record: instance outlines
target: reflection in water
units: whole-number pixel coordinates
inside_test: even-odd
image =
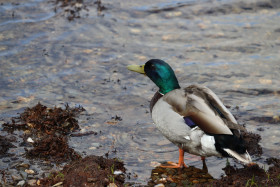
[[[60,8],[54,13],[54,2],[26,0],[20,2],[12,0],[0,3],[0,75],[0,117],[1,125],[26,107],[33,106],[39,102],[50,107],[63,105],[68,102],[70,106],[81,105],[88,111],[78,119],[83,132],[91,131],[102,132],[97,135],[70,138],[71,146],[83,155],[103,155],[109,151],[111,157],[119,157],[125,162],[129,172],[136,173],[139,177],[130,179],[146,185],[154,162],[178,159],[176,147],[163,138],[153,125],[148,109],[149,101],[156,89],[147,78],[130,73],[125,67],[129,64],[141,64],[152,58],[162,58],[173,67],[179,80],[184,86],[197,83],[207,86],[215,92],[238,118],[239,122],[246,123],[247,130],[261,134],[264,153],[262,158],[256,158],[261,164],[266,156],[279,156],[279,141],[280,133],[278,117],[280,112],[279,105],[279,73],[280,69],[279,38],[279,1],[248,0],[244,3],[237,0],[207,1],[172,1],[166,0],[125,2],[120,0],[112,1],[100,1],[107,10],[102,12],[103,16],[98,15],[98,3],[83,1],[87,9],[80,12],[81,19],[74,19],[70,22],[65,18],[63,10],[71,7]],[[20,156],[25,149],[18,145],[10,151],[15,157],[0,160],[1,170],[12,167],[14,158],[18,162],[31,163],[37,177],[55,166],[43,166],[38,160],[28,160]],[[226,160],[213,157],[207,158],[209,173],[214,177],[220,177]],[[121,116],[122,120],[115,124],[108,124],[112,116]],[[200,161],[190,161],[186,164],[202,168]],[[1,136],[12,136],[1,131]],[[14,137],[22,133],[16,131]]]

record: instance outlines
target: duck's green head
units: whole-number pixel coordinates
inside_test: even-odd
[[[129,70],[137,72],[143,74],[147,75],[159,88],[159,92],[163,94],[165,94],[172,90],[180,88],[178,81],[171,67],[165,62],[161,60],[157,59],[151,59],[144,64],[146,65],[131,65],[127,67]]]

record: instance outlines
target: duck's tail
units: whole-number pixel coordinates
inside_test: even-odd
[[[223,148],[223,150],[231,156],[242,162],[246,164],[251,164],[252,162],[252,161],[251,157],[247,151],[243,154],[240,154],[235,151],[232,150],[227,148]]]

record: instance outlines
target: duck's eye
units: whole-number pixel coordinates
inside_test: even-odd
[[[152,64],[150,68],[152,69],[150,70],[155,70],[156,68],[154,64]]]

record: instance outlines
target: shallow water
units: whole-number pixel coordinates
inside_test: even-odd
[[[262,162],[266,156],[279,157],[280,128],[279,121],[280,77],[279,79],[280,63],[280,4],[275,1],[249,0],[245,2],[234,0],[210,1],[205,0],[197,1],[186,0],[178,1],[159,0],[153,1],[101,1],[106,10],[99,11],[96,3],[85,1],[86,9],[82,9],[79,13],[80,18],[68,19],[70,15],[65,10],[72,7],[61,7],[52,1],[34,0],[12,1],[12,0],[0,2],[0,113],[1,123],[23,111],[25,107],[31,107],[40,102],[51,107],[68,103],[72,106],[81,105],[88,111],[79,118],[82,132],[93,130],[101,133],[95,136],[75,137],[70,139],[71,146],[83,155],[103,155],[109,151],[111,157],[119,157],[124,161],[129,172],[139,176],[130,180],[145,184],[155,163],[168,160],[176,161],[178,156],[176,147],[167,141],[157,130],[152,123],[149,111],[149,101],[156,90],[155,85],[147,78],[126,70],[128,64],[142,64],[152,58],[160,58],[166,61],[173,67],[182,86],[197,83],[210,87],[229,107],[240,123],[246,123],[248,130],[261,134],[264,153],[262,159],[253,158]],[[224,172],[220,169],[225,166],[226,160],[213,157],[207,159],[210,174],[218,178]],[[34,170],[38,171],[38,176],[49,169],[42,167],[39,161],[32,161]],[[186,163],[201,168],[201,162],[195,157],[188,155],[191,159]],[[8,159],[0,161],[2,169],[11,168],[12,162]],[[123,119],[117,123],[107,123],[116,115]],[[23,148],[9,150],[19,155],[23,152]],[[29,162],[22,157],[18,162]]]

